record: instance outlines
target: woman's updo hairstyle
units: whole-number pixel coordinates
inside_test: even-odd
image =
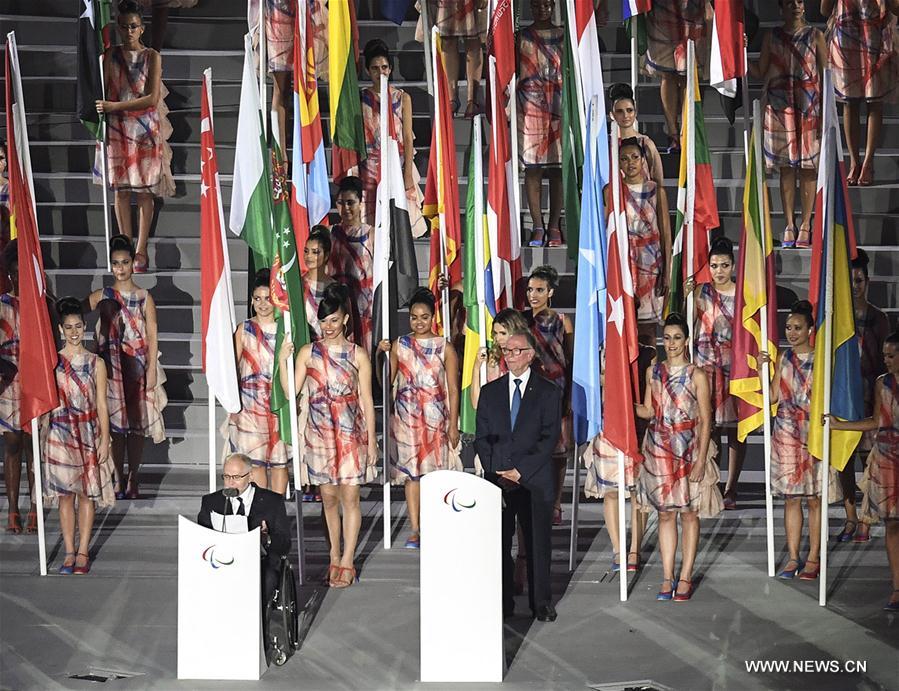
[[[127,252],[133,260],[135,256],[135,249],[131,239],[122,234],[111,236],[109,243],[109,248],[110,260],[115,252]]]
[[[338,194],[345,192],[351,192],[355,194],[360,201],[362,199],[363,191],[363,185],[361,179],[356,176],[347,176],[341,180],[338,186]]]
[[[537,279],[545,281],[550,290],[555,290],[559,284],[559,279],[557,270],[553,267],[549,265],[542,265],[534,269],[529,276],[529,279]]]
[[[262,287],[270,287],[270,276],[271,270],[268,268],[260,268],[255,274],[253,280],[253,290]]]
[[[432,315],[436,313],[436,300],[434,295],[430,289],[423,287],[419,287],[413,294],[409,302],[410,311],[414,305],[419,304],[426,306]]]
[[[119,16],[133,15],[142,16],[142,9],[139,3],[134,0],[121,0],[117,6]]]
[[[378,37],[367,42],[363,51],[365,69],[367,70],[375,58],[380,57],[384,57],[387,61],[389,66],[391,63],[390,52],[385,42]]]
[[[627,147],[635,147],[640,151],[641,157],[646,158],[646,154],[643,145],[641,141],[638,137],[628,137],[623,139],[622,139],[619,145],[619,151]]]
[[[73,315],[77,315],[83,320],[83,306],[80,300],[73,297],[64,297],[56,300],[55,307],[60,323],[68,316]]]
[[[689,338],[689,328],[688,323],[684,316],[676,312],[672,312],[664,320],[663,328],[670,326],[674,326],[680,328],[685,338]]]
[[[634,96],[632,88],[628,83],[617,83],[609,86],[609,101],[613,109],[618,100],[626,99],[634,103]]]
[[[344,284],[334,282],[327,285],[318,307],[317,314],[318,319],[322,320],[340,310],[347,314],[347,302],[349,298],[349,289]]]
[[[329,255],[332,247],[331,236],[330,230],[325,225],[316,225],[311,228],[306,242],[314,241],[318,243],[320,247],[326,256]]]
[[[726,237],[720,236],[713,241],[709,251],[709,256],[727,256],[733,264],[734,258],[733,243]]]
[[[790,308],[789,314],[804,317],[809,328],[813,327],[815,323],[812,304],[807,300],[798,300]]]

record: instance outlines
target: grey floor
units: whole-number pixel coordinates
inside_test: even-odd
[[[817,583],[785,582],[766,577],[763,497],[750,495],[740,509],[704,522],[697,565],[699,587],[691,603],[655,602],[661,574],[653,521],[645,544],[646,566],[632,582],[629,602],[618,601],[618,581],[607,573],[611,553],[598,502],[583,504],[578,565],[573,575],[567,572],[568,525],[555,529],[553,574],[560,618],[550,625],[516,617],[505,628],[508,670],[504,687],[516,689],[625,688],[624,681],[649,680],[659,689],[899,689],[899,616],[880,610],[889,595],[889,575],[881,528],[869,544],[830,546],[829,606],[817,606]],[[97,683],[69,678],[87,672],[106,678],[112,671],[135,676],[107,681],[101,688],[142,689],[234,688],[373,689],[441,688],[418,683],[418,553],[401,549],[382,550],[380,491],[365,500],[359,584],[341,592],[308,585],[299,592],[303,610],[301,650],[282,668],[270,668],[259,684],[178,682],[176,678],[176,518],[179,513],[194,517],[206,477],[203,469],[148,468],[146,500],[119,502],[112,512],[99,516],[93,545],[94,567],[87,577],[38,576],[37,540],[32,536],[0,535],[0,689],[98,688]],[[747,672],[747,660],[860,662],[865,672]],[[319,575],[327,559],[319,516],[307,514],[309,569]],[[46,522],[51,575],[63,558],[55,513]],[[395,533],[402,541],[407,531],[397,493]],[[839,528],[839,512],[831,509],[832,532]],[[777,520],[776,543],[782,544],[782,520]],[[524,599],[517,610],[528,610]]]

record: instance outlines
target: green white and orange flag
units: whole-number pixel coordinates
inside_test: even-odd
[[[693,70],[688,72],[685,94],[680,142],[681,152],[678,187],[676,225],[673,246],[670,288],[665,313],[682,312],[685,299],[684,284],[691,276],[697,285],[712,281],[708,265],[708,240],[709,232],[720,225],[709,150],[705,130],[701,96],[697,69],[693,59]],[[693,51],[693,44],[690,40],[688,50]]]
[[[764,421],[764,411],[761,368],[758,358],[761,351],[768,351],[772,365],[769,370],[772,376],[777,356],[777,313],[775,271],[768,191],[764,179],[764,168],[760,171],[756,154],[755,141],[758,133],[754,130],[751,137],[743,200],[743,227],[741,236],[734,312],[732,364],[730,391],[737,401],[738,441],[744,441],[749,433],[761,427]],[[766,340],[762,333],[763,318],[766,326]]]
[[[348,170],[365,158],[366,154],[354,43],[355,10],[353,0],[337,0],[329,4],[328,30],[329,48],[328,59],[330,80],[329,89],[330,132],[332,148],[332,164],[333,182],[337,182],[346,176]]]

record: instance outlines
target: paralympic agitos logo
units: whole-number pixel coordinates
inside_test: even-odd
[[[232,554],[229,559],[217,556],[215,551],[216,545],[210,545],[203,551],[201,556],[202,560],[210,564],[213,569],[217,569],[234,564],[235,560]]]
[[[476,506],[476,500],[471,498],[470,503],[457,499],[456,494],[459,488],[454,488],[447,492],[443,500],[445,504],[451,507],[454,512],[460,512],[464,509],[470,509]]]

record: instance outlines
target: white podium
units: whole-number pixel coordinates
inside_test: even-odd
[[[501,492],[498,487],[475,475],[456,471],[440,470],[428,474],[421,479],[420,623],[421,669],[421,682],[502,682],[504,670],[502,603]]]
[[[207,529],[179,515],[178,558],[178,586],[177,679],[258,680],[266,669],[266,664],[262,640],[260,564],[260,532],[258,528],[248,533],[225,533]]]

